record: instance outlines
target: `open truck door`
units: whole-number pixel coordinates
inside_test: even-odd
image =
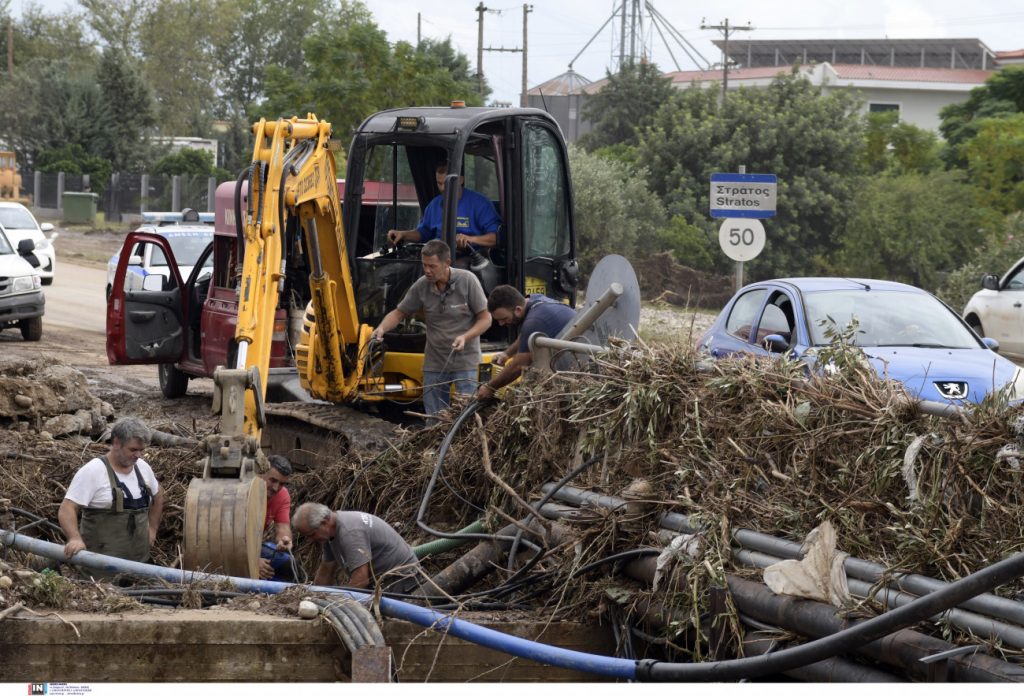
[[[153,364],[178,362],[182,357],[186,347],[185,329],[187,321],[183,284],[169,242],[163,236],[147,233],[129,233],[121,249],[107,307],[107,355],[110,364]],[[142,289],[125,290],[125,282],[130,260],[130,252],[137,243],[151,243],[160,248],[168,262],[168,277],[152,274],[143,278]]]

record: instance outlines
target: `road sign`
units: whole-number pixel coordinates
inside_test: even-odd
[[[740,262],[752,260],[760,254],[764,247],[766,239],[765,229],[762,223],[757,219],[727,218],[722,224],[719,231],[719,238],[720,246],[729,258]]]
[[[767,218],[775,216],[777,195],[777,177],[773,174],[756,174],[714,173],[711,178],[710,213],[712,218]]]

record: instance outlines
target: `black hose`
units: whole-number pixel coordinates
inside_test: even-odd
[[[642,548],[621,552],[593,561],[582,566],[571,573],[567,580],[571,580],[599,566],[624,560],[660,554],[662,550],[651,548]],[[541,588],[519,598],[518,601],[528,601],[545,590]],[[554,571],[550,571],[538,577],[538,581],[545,579],[554,575]]]
[[[472,401],[459,415],[446,435],[439,450],[437,461],[431,477],[426,486],[416,518],[417,526],[432,535],[440,538],[457,539],[474,539],[492,541],[504,540],[512,541],[515,537],[492,534],[467,532],[463,533],[452,533],[444,532],[431,528],[424,520],[429,502],[442,469],[444,460],[455,436],[472,415],[476,413],[484,404],[478,401]],[[525,543],[535,550],[541,548],[531,542]]]
[[[56,524],[46,518],[32,512],[16,507],[7,508],[14,514],[34,520],[32,524],[13,530],[17,533],[21,533],[24,529],[28,529],[39,524],[46,526],[51,529],[64,536],[63,530]]]
[[[956,606],[969,599],[1024,575],[1024,552],[996,563],[950,584],[945,588],[919,598],[908,604],[818,640],[774,653],[726,661],[695,663],[668,663],[652,660],[643,660],[637,663],[637,678],[641,681],[735,681],[741,679],[752,679],[785,672],[833,657],[854,651],[873,641],[941,613]]]
[[[241,197],[242,185],[246,180],[250,178],[250,168],[243,168],[237,176],[236,181],[233,198],[233,203],[235,218],[235,226],[237,242],[236,263],[240,263],[240,261],[243,257],[245,248],[244,223],[245,218],[242,217]],[[251,191],[249,198],[251,201]]]
[[[603,458],[604,453],[593,456],[575,468],[555,484],[552,490],[548,491],[534,507],[537,511],[545,504],[563,487],[574,478],[598,461]],[[521,527],[517,532],[509,552],[507,569],[511,570],[523,532]],[[524,566],[521,572],[529,569],[539,561],[540,551]],[[523,524],[528,525],[534,516],[532,511],[525,520]],[[509,578],[509,582],[517,577],[518,573]]]

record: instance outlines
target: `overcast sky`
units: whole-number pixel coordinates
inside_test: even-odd
[[[889,38],[978,38],[994,51],[1024,49],[1024,4],[1014,0],[858,0],[803,2],[768,0],[733,0],[728,3],[670,1],[654,1],[655,8],[710,62],[720,61],[720,52],[710,43],[721,33],[700,28],[703,18],[707,24],[721,24],[727,17],[731,25],[754,26],[754,31],[736,32],[736,39]],[[564,72],[575,55],[586,45],[622,0],[535,0],[529,19],[529,60],[528,83],[531,87]],[[365,0],[391,41],[416,41],[418,12],[421,16],[423,37],[442,38],[450,36],[457,47],[469,56],[475,69],[477,46],[477,0],[447,0],[431,2],[420,0]],[[484,47],[521,48],[523,4],[505,0],[488,0],[484,21]],[[484,53],[483,69],[494,92],[491,98],[518,103],[522,65],[520,53]],[[589,80],[601,80],[618,49],[618,18],[595,37],[594,41],[572,67]],[[667,72],[676,66],[655,30],[647,42],[656,63]],[[34,0],[50,12],[78,6],[75,0]],[[673,43],[671,48],[682,69],[695,69],[694,63]],[[13,0],[12,9],[16,14],[33,0]],[[644,29],[652,33],[645,16]]]

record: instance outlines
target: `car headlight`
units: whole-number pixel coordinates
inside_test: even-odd
[[[41,279],[39,275],[15,277],[12,284],[12,292],[25,292],[41,288]]]
[[[51,248],[51,243],[49,239],[43,238],[44,239],[35,242],[35,251],[46,250]]]

